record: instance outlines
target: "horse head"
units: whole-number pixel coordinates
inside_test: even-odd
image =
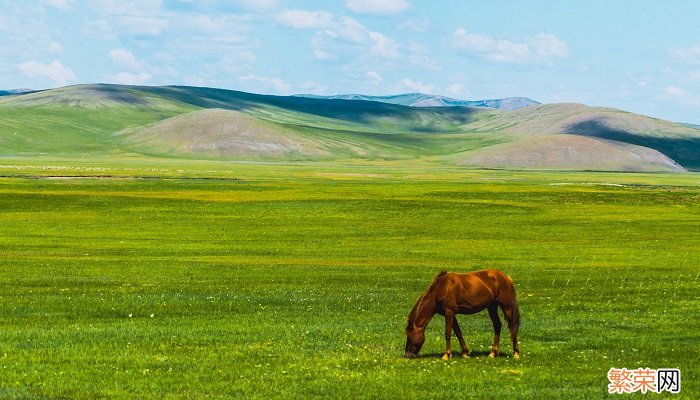
[[[415,326],[415,324],[408,324],[405,330],[407,338],[405,350],[405,358],[413,358],[417,355],[425,341],[425,337],[424,333],[425,327],[421,328]]]

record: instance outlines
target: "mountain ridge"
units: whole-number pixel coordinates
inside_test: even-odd
[[[700,129],[693,127],[614,109],[567,103],[534,105],[511,110],[482,107],[417,107],[371,101],[264,95],[216,88],[177,86],[135,86],[99,84],[71,86],[0,98],[0,157],[51,155],[65,157],[92,157],[119,154],[192,159],[305,161],[324,160],[413,160],[457,166],[497,168],[578,170],[663,171],[700,170]]]
[[[0,89],[0,96],[8,96],[22,94],[34,92],[36,90],[25,88],[17,88],[19,89],[14,89],[4,90]]]
[[[513,110],[534,105],[539,105],[540,103],[528,97],[509,97],[497,99],[473,100],[462,100],[440,95],[434,95],[415,92],[393,95],[381,96],[377,96],[357,94],[344,94],[325,96],[309,94],[296,94],[295,97],[302,97],[322,99],[357,100],[371,101],[415,107],[451,107],[455,106],[470,107],[480,107],[507,110]]]

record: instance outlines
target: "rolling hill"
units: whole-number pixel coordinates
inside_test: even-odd
[[[280,124],[259,119],[238,111],[214,108],[199,110],[183,114],[141,127],[116,132],[115,136],[123,146],[151,154],[183,157],[253,159],[278,158],[290,160],[328,158],[345,152],[349,156],[364,156],[362,145],[319,135],[308,135]]]
[[[287,96],[269,96],[222,89],[176,86],[151,87],[93,84],[68,87],[0,97],[0,157],[19,156],[101,157],[107,155],[120,155],[198,159],[247,160],[413,160],[471,167],[581,170],[660,171],[700,170],[700,129],[609,108],[590,107],[578,104],[536,104],[511,110],[485,106],[474,107],[461,105],[420,107],[421,95],[410,95],[396,102],[411,102],[412,106],[370,100],[363,96],[356,100]]]

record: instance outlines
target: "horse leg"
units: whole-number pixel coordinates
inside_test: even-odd
[[[448,360],[451,355],[451,334],[454,318],[455,313],[451,310],[446,310],[444,315],[445,319],[445,331],[446,349],[444,354],[442,358],[444,360]]]
[[[463,338],[462,332],[457,320],[456,315],[452,318],[454,318],[453,323],[453,327],[455,334],[457,337],[459,341],[462,351],[462,357],[467,358],[469,355],[470,350],[465,341]]]
[[[510,332],[510,337],[512,342],[513,350],[513,358],[519,358],[519,354],[520,352],[517,338],[519,323],[514,320],[514,311],[512,306],[508,305],[502,305],[503,312],[505,317],[507,321]]]
[[[490,358],[493,358],[499,354],[500,333],[501,333],[502,324],[498,315],[497,308],[498,310],[498,305],[494,303],[488,306],[488,312],[493,324],[494,333],[494,337],[491,351],[489,355]]]

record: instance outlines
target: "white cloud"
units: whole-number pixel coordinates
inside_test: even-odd
[[[453,46],[464,51],[475,54],[492,61],[510,63],[524,63],[529,56],[530,51],[527,45],[505,40],[497,40],[487,35],[468,33],[464,28],[459,28],[454,33],[452,39]]]
[[[321,61],[332,61],[340,59],[365,60],[369,59],[380,60],[393,60],[400,57],[399,44],[393,39],[379,32],[371,30],[352,18],[345,16],[341,16],[325,11],[285,10],[276,15],[277,24],[296,29],[314,29],[317,33],[310,39],[314,58]]]
[[[424,69],[428,70],[437,71],[442,69],[442,68],[439,62],[425,55],[419,54],[411,54],[409,57],[409,61],[413,64]]]
[[[125,49],[120,48],[118,49],[113,49],[109,52],[109,56],[113,63],[119,66],[127,68],[133,70],[137,71],[142,69],[144,65],[141,61],[137,60],[135,56],[132,53]]]
[[[691,47],[683,48],[676,48],[671,50],[670,53],[671,58],[675,60],[675,61],[692,64],[700,64],[700,44]]]
[[[567,44],[552,34],[540,32],[536,35],[532,41],[532,46],[536,53],[544,57],[551,57],[566,58],[569,54],[569,50]]]
[[[332,60],[337,59],[337,55],[322,50],[316,49],[315,49],[313,53],[315,58],[322,61]]]
[[[113,30],[112,21],[116,27],[115,31],[121,34],[150,35],[158,35],[169,28],[168,16],[172,16],[162,10],[162,0],[93,0],[89,5],[95,8],[98,16],[108,16],[105,19],[95,18],[91,21],[91,25],[98,23],[102,24],[101,28],[104,30]],[[115,32],[107,33],[102,31],[102,35],[109,36]]]
[[[112,76],[123,81],[128,80],[137,82],[146,78],[144,73],[166,82],[184,82],[185,78],[212,86],[221,86],[230,87],[238,77],[248,73],[257,59],[255,50],[260,44],[256,38],[248,36],[247,32],[252,29],[251,22],[254,18],[250,15],[230,14],[224,12],[210,13],[171,11],[154,11],[154,17],[162,19],[163,23],[152,30],[141,29],[150,34],[155,33],[161,28],[165,29],[162,34],[163,38],[129,38],[138,30],[131,28],[122,30],[122,25],[126,23],[122,15],[106,15],[104,23],[97,29],[105,37],[113,36],[109,40],[125,43],[133,43],[134,48],[107,48],[108,57],[118,68],[108,73],[123,72],[131,75]],[[148,7],[142,8],[137,5],[127,5],[127,10],[140,17],[144,15],[144,10],[151,9],[157,10],[157,4],[152,4]],[[207,7],[198,2],[196,7]],[[197,60],[196,65],[192,64],[193,60]],[[223,3],[217,6],[227,6]]]
[[[346,16],[337,16],[329,14],[299,14],[302,18],[295,20],[294,27],[316,28],[317,31],[311,42],[315,58],[321,60],[335,60],[341,57],[347,58],[364,59],[370,58],[379,59],[395,59],[400,56],[399,45],[395,40],[380,33],[369,29],[354,19]],[[292,24],[288,19],[284,18],[288,25]]]
[[[487,56],[494,61],[507,63],[514,62],[524,62],[530,56],[530,50],[528,46],[522,43],[498,40],[495,51]]]
[[[176,20],[179,28],[184,28],[189,31],[215,35],[229,35],[236,34],[236,36],[246,29],[247,23],[251,21],[252,17],[245,15],[237,15],[225,14],[221,15],[193,14],[175,14],[170,16],[171,20]]]
[[[435,86],[428,84],[424,84],[423,82],[410,80],[412,79],[405,78],[400,81],[400,85],[412,91],[422,93],[432,93]]]
[[[75,4],[75,0],[44,0],[44,3],[52,7],[65,11],[70,10]]]
[[[166,0],[164,4],[166,9],[179,10],[186,10],[190,12],[220,14],[227,13],[250,12],[260,13],[269,11],[279,7],[279,0]]]
[[[431,70],[440,70],[441,66],[439,62],[430,56],[430,50],[425,46],[410,39],[406,48],[408,51],[408,58],[411,63],[424,69]]]
[[[413,40],[409,40],[407,47],[409,51],[415,54],[428,54],[431,52],[430,51],[427,46],[421,44]]]
[[[346,5],[351,11],[360,14],[386,16],[399,14],[411,8],[411,4],[405,0],[347,0]]]
[[[330,29],[337,25],[333,14],[329,12],[325,11],[288,10],[284,10],[278,14],[276,18],[277,22],[284,26],[297,29]]]
[[[462,28],[458,28],[451,37],[451,44],[455,48],[495,62],[504,63],[524,63],[545,60],[551,58],[566,58],[569,54],[568,45],[553,34],[545,33],[539,33],[533,37],[521,42],[497,39],[488,35],[471,33]]]
[[[700,98],[690,93],[684,89],[676,86],[668,86],[664,88],[662,97],[665,99],[670,100],[682,106],[691,107],[700,107]]]
[[[131,85],[139,85],[145,83],[153,77],[150,74],[142,72],[143,73],[130,73],[122,72],[114,75],[109,75],[108,78],[111,82],[122,84]]]
[[[291,86],[279,78],[260,77],[253,74],[238,78],[239,82],[252,88],[253,91],[257,93],[262,93],[287,94],[290,92]]]
[[[155,74],[161,77],[166,76],[173,76],[178,74],[176,70],[169,66],[165,65],[161,68],[153,68],[144,62],[138,59],[129,51],[122,48],[112,49],[109,53],[109,57],[115,65],[128,69],[131,72],[120,72],[116,74],[106,76],[111,81],[117,83],[131,85],[138,85],[143,84],[150,80]]]
[[[311,42],[314,58],[321,61],[326,61],[335,60],[340,57],[335,52],[340,49],[336,42],[338,35],[331,31],[319,31],[312,37]],[[339,53],[347,55],[349,53],[340,51]]]
[[[399,57],[398,45],[393,39],[389,38],[378,32],[370,31],[368,33],[370,40],[374,42],[371,47],[371,54],[374,56],[393,59]]]
[[[77,79],[73,71],[69,68],[65,66],[58,60],[54,60],[49,64],[44,64],[34,61],[30,61],[17,65],[21,73],[30,78],[47,78],[54,82],[58,86],[64,86],[69,82]]]
[[[342,16],[344,17],[339,18],[339,24],[337,28],[326,32],[331,36],[339,38],[346,41],[360,44],[361,43],[366,43],[371,31],[353,18]]]
[[[664,93],[669,96],[676,97],[680,97],[687,96],[688,94],[684,89],[674,86],[668,86],[664,88]]]
[[[380,74],[373,70],[369,71],[367,71],[366,74],[371,80],[371,82],[375,84],[379,84],[383,83],[383,80]]]

